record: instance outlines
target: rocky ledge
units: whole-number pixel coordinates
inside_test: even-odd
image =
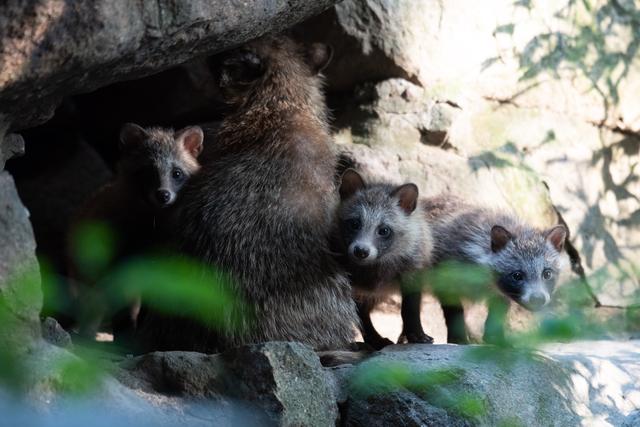
[[[214,355],[186,352],[159,352],[109,363],[110,374],[103,376],[90,394],[81,401],[74,400],[63,376],[52,367],[60,366],[60,360],[78,360],[76,356],[58,347],[43,343],[28,357],[34,377],[30,387],[30,401],[42,415],[43,425],[63,416],[75,425],[90,419],[99,419],[98,424],[172,425],[203,426],[207,425],[366,426],[401,425],[459,426],[476,425],[523,425],[536,426],[601,425],[632,426],[639,419],[640,395],[640,366],[637,362],[640,340],[623,342],[589,341],[546,345],[537,352],[481,346],[432,345],[396,345],[369,356],[359,353],[345,352],[323,353],[324,357],[347,362],[331,367],[323,367],[317,354],[302,344],[290,342],[272,342],[242,347]],[[4,414],[12,414],[3,421],[16,421],[34,408],[16,409],[15,405]]]

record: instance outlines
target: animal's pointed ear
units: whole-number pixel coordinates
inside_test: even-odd
[[[180,130],[175,133],[175,137],[176,141],[180,144],[195,158],[199,156],[202,151],[203,147],[203,143],[204,135],[203,130],[198,126],[190,126]]]
[[[225,87],[241,85],[247,85],[259,79],[265,73],[265,65],[260,57],[254,52],[246,50],[236,50],[225,55],[218,64],[213,66],[218,68],[217,73],[219,77],[219,83],[221,87]]]
[[[360,174],[353,169],[348,169],[342,174],[339,192],[342,201],[350,197],[358,191],[365,187],[365,183]]]
[[[333,48],[329,45],[321,43],[313,43],[307,47],[306,56],[306,60],[315,74],[322,72],[329,64],[333,56]]]
[[[491,250],[494,252],[498,252],[502,250],[512,238],[511,234],[508,230],[503,227],[498,225],[494,225],[491,230]]]
[[[409,183],[400,186],[395,189],[391,194],[392,197],[397,197],[399,206],[406,212],[404,213],[410,214],[416,209],[419,192],[418,188],[414,183]]]
[[[126,150],[130,149],[140,144],[145,140],[149,138],[148,133],[141,127],[133,123],[125,123],[122,128],[119,135],[120,145],[121,149]]]
[[[564,249],[564,245],[567,235],[567,230],[565,226],[561,225],[558,225],[553,227],[545,232],[545,236],[546,240],[550,242],[559,253]]]

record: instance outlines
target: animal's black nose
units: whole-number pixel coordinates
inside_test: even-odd
[[[159,190],[157,191],[156,192],[156,198],[159,203],[163,205],[164,205],[168,204],[171,199],[171,194],[169,191],[165,190]]]
[[[534,293],[534,294],[530,296],[528,305],[532,310],[536,310],[542,308],[546,303],[546,298],[544,294],[540,293]]]
[[[362,259],[366,259],[369,255],[370,252],[368,248],[360,246],[355,246],[353,251],[356,258]]]

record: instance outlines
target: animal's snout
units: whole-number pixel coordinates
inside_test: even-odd
[[[363,260],[367,258],[370,254],[370,249],[364,246],[356,245],[353,249],[353,255],[357,258],[361,260]]]
[[[161,206],[168,205],[171,201],[171,194],[169,191],[160,189],[162,190],[157,190],[155,195],[158,202]]]

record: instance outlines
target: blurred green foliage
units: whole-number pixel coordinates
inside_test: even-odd
[[[0,322],[3,326],[3,335],[17,337],[17,341],[0,348],[0,386],[19,393],[25,392],[33,380],[29,367],[24,364],[25,353],[19,341],[30,342],[18,328],[25,319],[15,318],[23,306],[37,307],[40,303],[34,300],[34,289],[40,295],[39,277],[51,300],[46,304],[56,311],[76,318],[80,322],[75,328],[82,330],[82,322],[101,322],[108,327],[110,317],[120,310],[127,309],[136,299],[141,299],[146,307],[164,314],[181,316],[203,324],[212,329],[220,328],[225,329],[251,324],[251,310],[234,291],[231,280],[227,275],[182,256],[153,253],[126,257],[119,253],[118,236],[104,224],[92,223],[79,226],[71,237],[70,252],[72,271],[77,281],[72,281],[55,273],[46,260],[40,260],[41,272],[34,274],[33,267],[28,270],[31,274],[16,275],[6,287],[11,290],[10,299],[0,293]],[[114,358],[118,358],[118,351],[127,351],[112,345],[100,345],[92,341],[76,339],[72,354],[62,352],[54,358],[46,375],[56,389],[71,395],[86,395],[99,387]]]

